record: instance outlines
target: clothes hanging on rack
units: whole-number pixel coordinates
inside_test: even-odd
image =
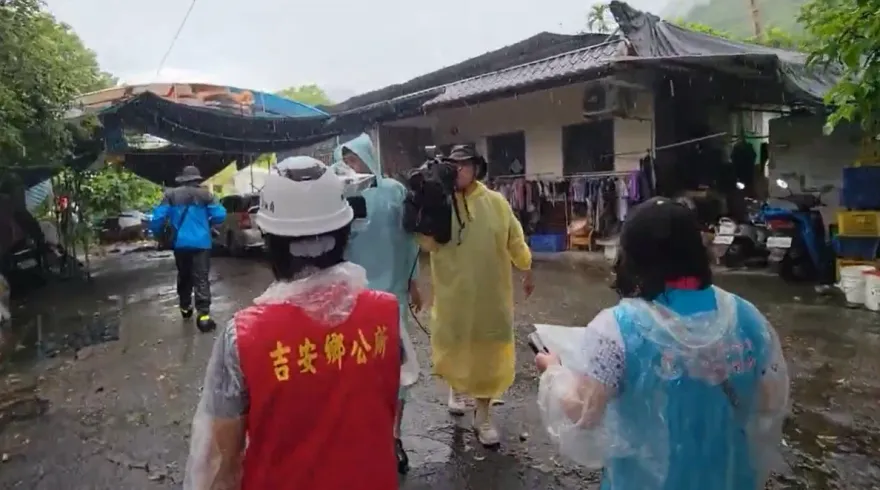
[[[586,218],[596,236],[612,236],[617,233],[632,205],[652,196],[652,191],[643,184],[647,178],[641,170],[630,172],[611,172],[578,174],[562,177],[545,177],[533,176],[501,177],[490,181],[490,187],[502,194],[508,201],[527,234],[544,233],[566,233],[571,219],[575,216]]]
[[[567,183],[558,179],[541,179],[529,180],[521,177],[514,179],[499,179],[491,183],[490,187],[503,195],[515,210],[521,210],[534,211],[538,206],[538,202],[542,200],[552,203],[562,203],[566,202]]]
[[[490,181],[490,187],[503,195],[520,221],[526,233],[531,234],[539,232],[561,232],[567,225],[567,210],[565,209],[569,184],[562,178],[550,176],[545,178],[533,176],[525,177],[501,177]],[[558,223],[548,219],[554,216],[562,216],[562,220]]]
[[[641,173],[637,171],[623,174],[604,174],[572,176],[569,191],[569,200],[572,206],[572,214],[582,216],[587,218],[593,231],[601,235],[606,235],[614,234],[626,217],[628,210],[632,204],[639,202],[645,198],[640,187]]]

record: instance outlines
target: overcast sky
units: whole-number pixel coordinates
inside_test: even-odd
[[[198,0],[160,75],[156,74],[159,64],[188,8],[190,0],[47,0],[49,9],[62,21],[72,25],[88,47],[96,51],[102,67],[127,83],[145,83],[155,81],[205,82],[269,91],[307,83],[318,83],[337,99],[400,82],[523,39],[542,31],[573,33],[584,27],[590,0],[446,0],[429,2],[408,0],[321,0],[301,2],[286,0]],[[630,0],[634,7],[659,12],[666,0]]]

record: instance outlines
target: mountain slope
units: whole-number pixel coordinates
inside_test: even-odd
[[[696,6],[708,3],[708,0],[670,0],[663,8],[660,12],[660,16],[665,19],[676,19],[683,18]]]
[[[691,5],[684,15],[667,15],[671,18],[680,17],[687,21],[703,24],[729,33],[739,37],[747,37],[753,34],[752,24],[748,0],[710,0],[706,2],[696,2],[692,0],[679,0],[675,5],[667,7],[666,12],[682,12],[681,6]],[[799,32],[802,28],[796,23],[800,8],[807,0],[757,0],[763,27],[777,27],[788,32]]]

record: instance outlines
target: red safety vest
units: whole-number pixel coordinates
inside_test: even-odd
[[[398,490],[393,430],[400,375],[399,303],[392,294],[366,290],[361,292],[347,321],[335,327],[329,327],[311,318],[299,307],[289,304],[260,305],[243,310],[236,315],[237,346],[249,398],[249,410],[246,416],[247,444],[243,465],[242,490]]]

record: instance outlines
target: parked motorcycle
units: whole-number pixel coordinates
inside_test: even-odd
[[[714,227],[713,254],[725,267],[758,266],[765,266],[768,253],[766,246],[768,231],[763,221],[763,203],[751,198],[743,197],[745,205],[745,213],[735,217],[722,217]],[[743,183],[737,181],[737,188],[742,190],[746,187]]]
[[[766,262],[769,253],[766,247],[766,243],[769,233],[767,227],[761,222],[753,219],[739,224],[730,218],[725,217],[720,219],[718,224],[715,228],[715,235],[713,239],[713,255],[718,258],[722,265],[733,268],[749,265],[763,266]]]
[[[774,205],[766,204],[762,211],[763,216],[770,233],[767,239],[768,263],[785,280],[815,280],[827,277],[828,259],[830,247],[826,240],[826,236],[824,219],[817,208],[825,205],[820,198],[834,187],[827,185],[819,189],[807,190],[803,188],[801,193],[792,193],[786,180],[780,179],[775,182],[780,188],[788,190],[789,194]]]

